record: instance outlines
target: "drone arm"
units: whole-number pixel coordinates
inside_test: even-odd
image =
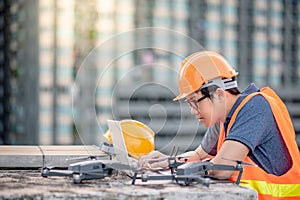
[[[73,171],[61,170],[51,170],[50,168],[48,172],[47,170],[47,174],[46,172],[43,176],[47,177],[48,176],[66,176],[71,177],[73,175]]]
[[[238,171],[238,168],[235,166],[228,165],[222,164],[214,164],[213,166],[212,164],[211,170],[217,170],[232,171]]]
[[[227,179],[231,177],[234,171],[238,171],[238,169],[234,166],[223,164],[213,164],[210,168],[208,172],[209,175],[218,179]]]
[[[243,168],[240,168],[239,172],[238,177],[235,183],[238,185],[240,182],[243,172]]]

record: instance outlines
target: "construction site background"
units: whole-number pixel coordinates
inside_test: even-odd
[[[197,42],[205,49],[219,52],[229,59],[238,72],[239,89],[243,90],[249,83],[254,82],[260,87],[268,86],[274,89],[286,103],[291,115],[296,133],[298,145],[300,144],[300,2],[296,0],[229,0],[225,1],[215,0],[63,0],[1,0],[0,6],[0,144],[85,144],[100,144],[101,136],[107,129],[106,119],[136,119],[146,124],[156,132],[156,148],[168,152],[173,145],[181,146],[181,151],[195,148],[200,142],[206,128],[200,125],[184,103],[171,101],[177,95],[177,73],[182,59],[191,51],[189,43],[184,40],[175,40],[172,35],[180,34]],[[94,66],[91,52],[99,47],[103,51],[96,59],[116,58],[107,66],[97,65],[79,79],[75,79],[83,65]],[[125,40],[114,40],[114,37],[133,31]],[[157,27],[154,32],[146,32],[134,31],[146,27]],[[101,45],[108,41],[112,43],[103,50]],[[150,48],[155,45],[169,47],[166,49]],[[150,44],[148,48],[138,48],[140,44]],[[73,120],[77,112],[82,116],[79,120]],[[174,49],[181,49],[182,55],[177,55]],[[97,119],[97,124],[92,123],[95,112]],[[96,80],[97,86],[94,91],[92,86]],[[94,102],[94,107],[90,107],[90,102]],[[128,52],[119,56],[122,51]]]

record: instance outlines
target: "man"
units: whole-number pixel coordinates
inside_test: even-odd
[[[203,125],[209,128],[200,146],[194,151],[187,152],[182,155],[189,159],[187,161],[203,160],[209,157],[213,156],[210,162],[218,164],[236,165],[235,160],[242,160],[256,164],[259,167],[249,167],[245,166],[242,181],[245,185],[257,190],[260,199],[272,199],[287,198],[300,199],[300,160],[299,151],[295,139],[295,133],[288,113],[283,103],[277,95],[269,88],[258,89],[254,84],[249,85],[241,94],[237,88],[237,83],[235,78],[238,74],[224,57],[217,53],[206,51],[203,51],[192,54],[183,61],[179,74],[178,84],[180,93],[174,100],[184,99],[189,104],[191,111]],[[149,166],[155,168],[159,167],[168,168],[167,160],[149,164],[148,159],[165,157],[167,156],[157,151],[154,151],[138,160],[141,167]],[[210,175],[223,179],[227,178],[236,179],[235,174],[231,171],[209,171]]]

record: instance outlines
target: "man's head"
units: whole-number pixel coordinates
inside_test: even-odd
[[[199,121],[203,123],[207,127],[213,124],[217,121],[221,120],[220,118],[225,116],[219,113],[227,113],[226,101],[227,97],[231,97],[240,93],[237,88],[237,83],[234,77],[238,74],[224,57],[217,53],[208,51],[200,51],[188,56],[183,62],[179,73],[178,84],[180,94],[173,100],[177,100],[185,98],[187,103],[191,106],[191,113],[195,114]]]

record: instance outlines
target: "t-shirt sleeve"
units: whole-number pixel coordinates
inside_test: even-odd
[[[212,126],[208,128],[202,140],[201,145],[202,149],[207,153],[210,155],[215,156],[217,153],[217,146],[219,135],[220,125],[218,121],[217,123]]]
[[[248,147],[251,152],[261,143],[268,132],[268,126],[273,125],[272,118],[273,120],[273,115],[270,107],[267,101],[264,97],[260,95],[256,95],[249,100],[241,109],[237,115],[236,119],[231,128],[225,140],[233,140],[238,141],[242,143]]]

